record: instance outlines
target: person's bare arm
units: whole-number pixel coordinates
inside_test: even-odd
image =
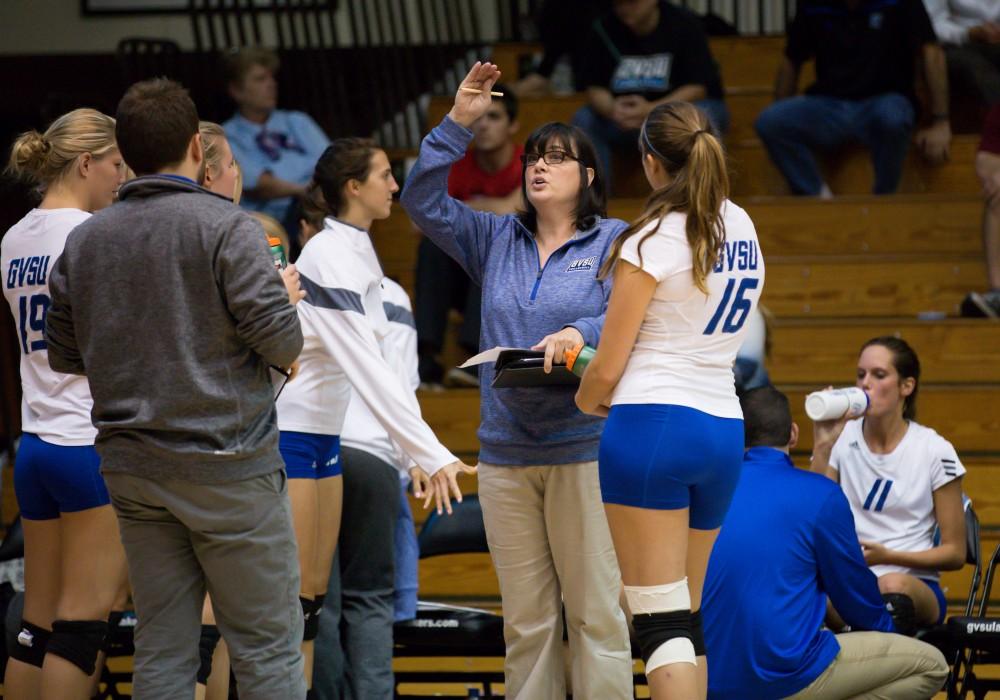
[[[916,142],[925,157],[933,163],[943,163],[948,159],[952,133],[950,127],[948,112],[949,108],[947,66],[944,51],[938,43],[928,43],[923,45],[921,52],[925,78],[930,94],[930,104],[932,116],[932,124],[916,133]]]
[[[260,175],[256,188],[246,190],[247,195],[253,198],[261,200],[268,200],[292,196],[297,197],[306,196],[306,186],[297,184],[277,177],[269,172],[265,172]]]
[[[588,102],[592,109],[601,116],[610,119],[614,110],[615,104],[615,99],[611,92],[604,87],[588,87],[586,91]]]

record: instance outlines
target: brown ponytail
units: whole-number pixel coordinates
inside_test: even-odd
[[[729,178],[724,150],[705,114],[692,104],[684,102],[668,102],[653,109],[647,117],[640,134],[640,147],[643,157],[650,155],[658,159],[672,179],[668,185],[652,193],[646,202],[643,214],[616,238],[599,274],[603,279],[611,273],[620,256],[622,247],[626,240],[673,211],[686,213],[686,235],[692,251],[693,277],[698,289],[707,294],[706,279],[717,261],[719,253],[725,241],[725,229],[720,210],[729,193]],[[658,230],[653,226],[638,243],[641,264],[641,245]]]

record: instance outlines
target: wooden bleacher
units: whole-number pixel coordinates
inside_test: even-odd
[[[983,206],[973,164],[978,136],[962,135],[954,138],[950,161],[941,167],[930,166],[914,151],[907,160],[899,194],[883,197],[870,196],[872,177],[868,154],[854,148],[822,160],[826,178],[837,197],[833,201],[791,197],[752,129],[755,116],[771,101],[772,85],[784,46],[781,37],[711,39],[711,48],[721,70],[733,124],[725,142],[731,163],[734,202],[746,208],[756,224],[767,266],[764,301],[773,314],[769,368],[773,381],[788,393],[803,436],[793,458],[804,467],[813,439],[803,409],[804,394],[828,384],[850,385],[859,346],[876,335],[897,335],[911,342],[920,354],[923,368],[918,417],[954,443],[969,471],[964,483],[983,524],[983,552],[986,557],[1000,539],[1000,355],[1000,323],[956,318],[960,301],[968,291],[986,287],[979,225]],[[467,554],[421,563],[420,586],[423,597],[497,605],[499,592],[488,554]],[[478,393],[470,389],[420,395],[424,416],[450,448],[470,461],[477,455]],[[376,226],[375,242],[387,272],[412,291],[417,235],[402,210]],[[582,94],[520,100],[520,138],[547,121],[569,121],[584,102]],[[631,221],[641,212],[648,189],[641,177],[626,177],[625,197],[609,201],[609,216]],[[493,56],[509,83],[538,47],[529,43],[496,47]],[[951,601],[965,597],[971,571],[945,573],[942,582]],[[431,98],[427,125],[436,125],[451,106],[451,96]],[[475,478],[463,478],[464,492],[475,492]],[[453,347],[445,352],[445,361],[460,361]],[[807,66],[800,84],[812,82],[811,66]],[[425,517],[414,502],[417,523]]]

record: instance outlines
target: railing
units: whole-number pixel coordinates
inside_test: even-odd
[[[199,65],[192,70],[189,59],[181,77],[191,88],[207,115],[220,117],[231,109],[219,73],[216,55],[245,46],[260,45],[275,47],[282,59],[281,85],[283,105],[312,113],[331,137],[375,133],[388,148],[414,148],[420,139],[426,94],[453,91],[467,64],[486,53],[483,48],[502,41],[531,41],[534,37],[533,19],[541,0],[187,0],[193,40]],[[780,33],[793,10],[793,0],[670,0],[699,14],[712,13],[746,34]]]

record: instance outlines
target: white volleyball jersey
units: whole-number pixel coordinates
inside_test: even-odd
[[[36,435],[45,441],[64,446],[93,445],[97,432],[92,423],[91,412],[93,403],[86,377],[55,372],[49,367],[46,342],[44,337],[45,317],[50,303],[48,276],[63,251],[67,238],[73,229],[89,217],[89,213],[78,209],[64,208],[60,209],[33,209],[7,232],[0,244],[0,269],[4,286],[4,294],[13,314],[21,356],[20,371],[23,394],[22,403],[22,431]]]
[[[620,257],[651,275],[658,283],[623,375],[613,393],[612,404],[678,404],[724,418],[743,418],[734,387],[733,364],[747,330],[747,322],[758,303],[764,286],[764,263],[753,222],[742,208],[727,200],[721,208],[726,234],[726,240],[716,265],[706,280],[708,295],[700,291],[694,283],[692,254],[685,230],[686,214],[673,212],[626,240]],[[654,233],[640,244],[649,231],[655,229]]]
[[[879,543],[893,550],[907,552],[925,551],[934,547],[934,535],[937,524],[934,512],[933,492],[953,480],[961,477],[966,471],[952,445],[932,429],[910,421],[906,434],[890,454],[874,454],[869,449],[863,435],[863,417],[848,422],[831,452],[830,465],[838,470],[840,484],[850,504],[859,540]],[[920,570],[894,565],[875,565],[870,568],[878,576],[891,572],[902,572],[922,578],[939,579],[939,573],[931,570]]]
[[[404,289],[392,279],[384,278],[382,284],[383,306],[388,322],[388,331],[382,342],[382,354],[404,386],[415,392],[420,383],[418,369],[417,334],[410,300]],[[351,395],[340,437],[341,445],[368,452],[385,462],[396,466],[402,478],[408,478],[408,470],[414,463],[394,442],[357,393],[352,387]]]
[[[429,475],[456,459],[437,439],[421,417],[419,404],[412,389],[404,383],[383,356],[381,345],[389,330],[382,292],[383,273],[367,232],[328,217],[324,229],[308,240],[296,264],[306,296],[297,306],[304,336],[299,375],[285,386],[277,402],[279,429],[329,435],[340,435],[353,387],[395,442]]]

